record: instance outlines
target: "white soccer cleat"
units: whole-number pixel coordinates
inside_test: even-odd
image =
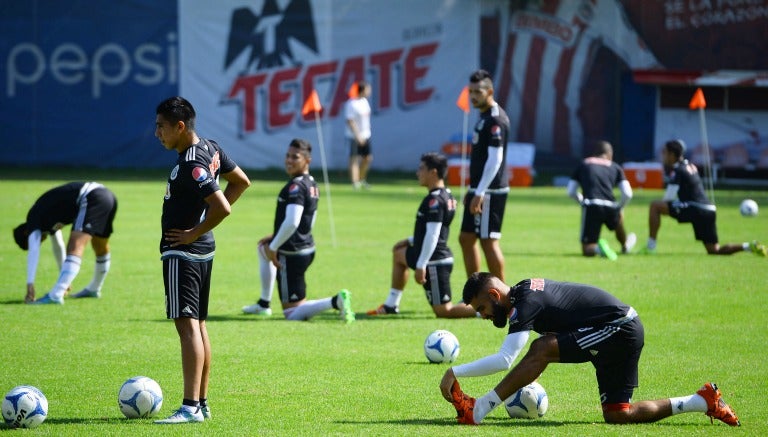
[[[153,423],[158,424],[176,424],[189,423],[204,422],[204,417],[199,407],[195,412],[191,412],[186,409],[182,407],[175,411],[172,415],[165,419],[157,420]]]
[[[272,311],[271,308],[264,308],[257,303],[252,305],[243,307],[242,310],[244,313],[251,314],[264,317],[268,317],[272,315]]]

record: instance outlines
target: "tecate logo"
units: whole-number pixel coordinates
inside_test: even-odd
[[[177,36],[174,32],[166,35],[167,46],[154,43],[146,43],[130,48],[111,41],[98,46],[89,54],[82,46],[70,42],[59,44],[48,54],[39,45],[29,42],[22,42],[11,47],[6,60],[6,97],[14,97],[22,86],[33,86],[48,77],[62,85],[73,86],[84,83],[90,84],[90,97],[97,99],[101,97],[104,86],[118,86],[130,81],[143,86],[152,86],[165,82],[175,85],[178,74],[178,59]]]

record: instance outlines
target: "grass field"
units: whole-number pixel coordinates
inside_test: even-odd
[[[456,426],[452,407],[442,399],[437,386],[447,365],[429,365],[421,348],[427,333],[439,328],[451,330],[461,341],[460,364],[496,352],[506,332],[482,320],[435,320],[419,285],[409,282],[398,318],[360,318],[347,327],[330,311],[304,323],[288,323],[279,312],[270,320],[255,320],[239,310],[258,298],[257,239],[271,231],[276,195],[284,180],[271,173],[248,172],[254,184],[215,233],[218,244],[208,327],[214,351],[210,401],[214,418],[206,423],[162,428],[147,420],[124,420],[116,404],[117,389],[128,376],[147,375],[158,381],[164,390],[163,418],[180,405],[182,389],[179,343],[172,322],[166,320],[158,242],[166,172],[76,171],[35,173],[12,169],[0,182],[7,209],[2,216],[0,295],[0,393],[22,383],[38,386],[50,403],[48,420],[29,435],[525,435],[721,435],[726,431],[746,435],[768,435],[766,342],[768,338],[768,317],[765,309],[768,260],[747,253],[724,257],[707,256],[701,244],[694,241],[691,227],[663,219],[657,256],[624,256],[615,262],[581,257],[578,239],[579,209],[561,188],[542,187],[515,189],[510,193],[502,239],[508,283],[531,276],[590,283],[607,289],[637,309],[646,327],[646,345],[640,364],[640,386],[635,393],[636,400],[692,394],[704,381],[715,380],[742,420],[742,428],[733,430],[700,414],[679,415],[655,424],[616,426],[603,424],[594,374],[590,365],[551,365],[540,379],[551,401],[547,416],[537,421],[510,420],[500,407],[477,428]],[[112,268],[100,299],[68,300],[64,306],[24,306],[26,259],[10,236],[38,195],[57,184],[78,179],[102,181],[118,195],[119,207],[112,241]],[[414,214],[424,191],[413,179],[379,176],[370,192],[353,192],[339,173],[331,191],[337,244],[332,246],[326,195],[316,222],[317,257],[307,276],[310,298],[328,297],[344,287],[352,291],[355,310],[360,314],[382,303],[388,292],[392,244],[412,232]],[[720,242],[740,242],[768,237],[768,191],[716,191]],[[647,236],[647,207],[651,199],[661,197],[661,191],[637,191],[625,214],[627,223],[643,245]],[[38,295],[43,295],[56,280],[56,268],[47,241],[42,249],[37,278]],[[460,218],[456,218],[450,239],[457,263],[452,279],[455,302],[465,279],[457,239]],[[462,388],[474,397],[486,393],[502,377],[462,378]],[[95,256],[88,250],[73,288],[76,292],[90,281]],[[753,197],[765,210],[755,218],[741,218],[737,206],[744,197]]]

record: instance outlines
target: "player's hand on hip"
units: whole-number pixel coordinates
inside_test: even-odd
[[[181,230],[183,229],[171,229],[166,231],[164,235],[166,241],[171,242],[170,246],[174,247],[185,244],[189,244],[195,241],[199,237],[193,233],[193,229]]]

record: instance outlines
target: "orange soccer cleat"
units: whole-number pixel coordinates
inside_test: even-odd
[[[731,426],[740,426],[740,422],[734,411],[732,409],[722,398],[721,392],[714,383],[709,382],[696,392],[706,400],[708,407],[706,414],[710,419],[715,418]]]
[[[457,412],[457,420],[459,424],[477,425],[474,421],[474,414],[475,398],[468,396],[461,391],[458,381],[455,380],[451,388],[452,404]]]

